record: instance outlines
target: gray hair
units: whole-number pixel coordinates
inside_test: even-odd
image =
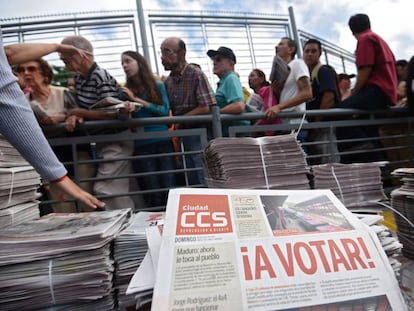
[[[62,43],[69,44],[80,49],[82,49],[90,52],[93,53],[93,47],[89,40],[81,36],[69,36],[71,37],[66,37],[62,42]]]

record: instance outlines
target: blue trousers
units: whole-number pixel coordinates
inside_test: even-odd
[[[175,160],[174,156],[161,157],[156,156],[148,158],[133,160],[133,166],[135,173],[158,172],[162,172],[159,174],[149,174],[138,178],[138,183],[142,191],[143,190],[155,190],[165,188],[169,189],[175,187],[176,185],[175,177],[173,173],[163,173],[163,171],[170,171],[175,169]],[[153,155],[165,153],[173,153],[174,151],[173,146],[171,141],[162,141],[157,143],[147,144],[139,147],[135,147],[135,155]],[[167,191],[162,191],[151,193],[144,195],[147,206],[165,206],[167,198]]]
[[[188,185],[205,185],[203,167],[203,165],[200,154],[196,154],[188,155],[184,155],[185,159],[185,164],[186,168],[200,168],[196,171],[190,171],[186,172],[186,178],[188,182]],[[202,150],[200,138],[197,136],[186,136],[182,137],[181,141],[185,152],[192,151],[198,151]]]

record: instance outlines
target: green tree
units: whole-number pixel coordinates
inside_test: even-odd
[[[74,73],[68,70],[67,69],[67,68],[63,66],[59,66],[53,65],[52,67],[54,75],[54,77],[52,83],[53,85],[67,87],[67,80],[75,75],[74,74]]]

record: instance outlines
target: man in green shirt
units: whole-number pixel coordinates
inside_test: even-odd
[[[221,47],[217,50],[209,50],[207,54],[213,62],[213,72],[220,78],[215,95],[217,104],[220,108],[220,114],[239,114],[245,112],[245,105],[242,87],[240,80],[236,73],[233,71],[236,63],[236,57],[231,49],[226,47]],[[251,123],[246,120],[223,122],[223,136],[229,136],[228,129],[229,126],[244,125],[248,125]]]

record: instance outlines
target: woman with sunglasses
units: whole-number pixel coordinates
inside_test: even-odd
[[[59,162],[37,124],[34,123],[35,119],[25,98],[9,65],[13,65],[37,58],[50,53],[57,52],[63,53],[71,55],[77,54],[85,58],[86,52],[71,46],[56,44],[39,43],[15,44],[4,47],[0,27],[0,132],[25,158],[42,176],[44,179],[49,180],[53,188],[54,193],[62,200],[68,195],[80,201],[91,208],[104,208],[106,204],[82,189],[69,178],[66,176],[67,172],[63,164]]]
[[[65,119],[66,110],[76,106],[76,100],[72,93],[66,88],[51,85],[53,78],[53,72],[51,66],[44,60],[42,58],[16,65],[15,71],[23,81],[26,88],[30,88],[30,92],[26,93],[26,96],[38,120],[41,125],[54,125],[64,121]]]
[[[53,73],[51,66],[44,60],[40,58],[35,60],[25,62],[17,65],[14,70],[23,82],[26,89],[31,90],[25,94],[40,125],[55,125],[65,121],[67,109],[75,108],[77,106],[75,96],[66,88],[52,85]],[[62,203],[53,203],[53,207],[48,204],[41,204],[40,209],[40,215],[52,212],[72,212],[76,210],[74,203]],[[73,161],[71,145],[64,146],[53,146],[52,148],[60,161],[65,162],[69,162]],[[50,190],[48,185],[43,185],[40,190],[43,195],[42,200],[55,200],[57,199]],[[66,132],[62,130],[61,132],[54,130],[52,131],[45,131],[45,136],[49,138],[66,136]],[[87,150],[78,150],[78,158],[87,158]],[[85,183],[82,187],[90,191],[91,186]],[[90,171],[91,169],[84,166],[82,176],[86,168],[88,171],[88,175],[91,175]],[[73,174],[72,170],[68,166],[69,175]]]

